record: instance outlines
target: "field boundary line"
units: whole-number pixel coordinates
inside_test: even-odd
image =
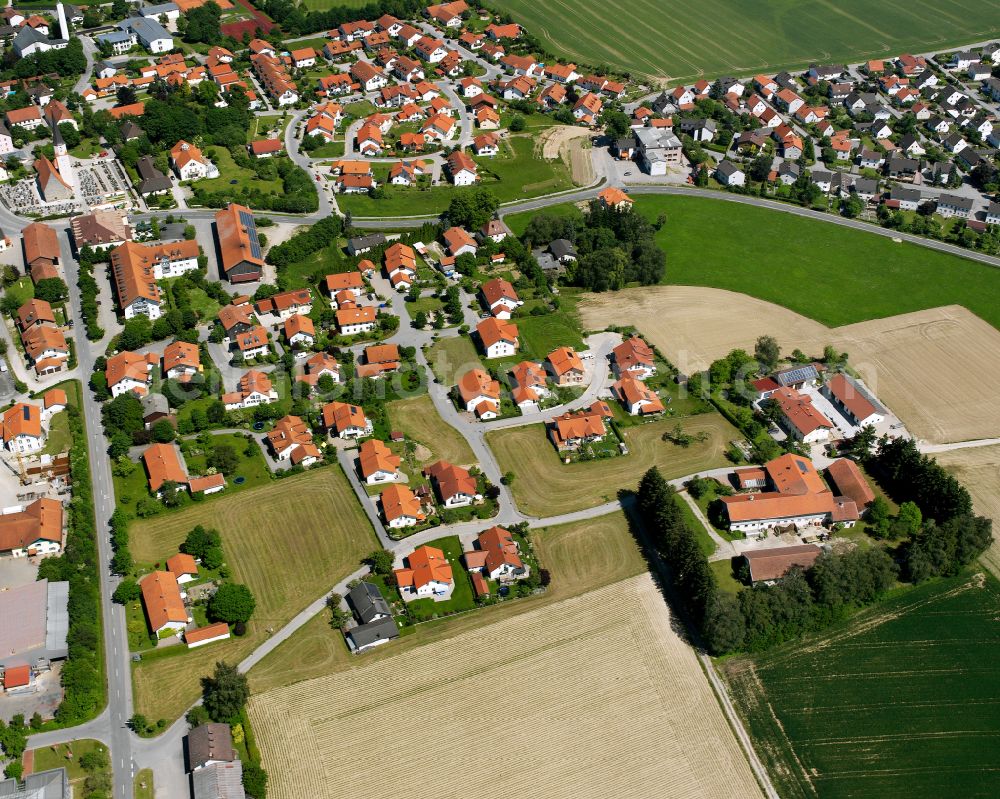
[[[702,651],[698,651],[697,655],[718,702],[722,708],[731,729],[738,741],[760,787],[768,799],[781,799],[770,778],[765,767],[754,749],[752,740],[733,706],[728,692],[718,675],[710,656]]]

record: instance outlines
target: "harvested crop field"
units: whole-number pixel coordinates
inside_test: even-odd
[[[994,543],[979,559],[993,572],[996,577],[1000,578],[1000,445],[968,448],[934,454],[938,462],[954,474],[968,490],[973,499],[974,511],[978,514],[991,518],[994,523]]]
[[[906,425],[915,437],[938,443],[1000,436],[1000,416],[994,410],[1000,406],[1000,332],[963,307],[952,305],[853,324],[831,329],[783,307],[741,294],[718,289],[684,286],[632,289],[608,295],[585,295],[578,304],[584,329],[600,329],[613,324],[632,323],[684,373],[696,372],[735,347],[751,351],[758,335],[774,334],[786,353],[797,347],[818,357],[827,343],[849,354],[851,365],[860,372],[873,391]]]
[[[534,797],[644,796],[653,784],[669,796],[745,799],[761,793],[691,648],[671,628],[669,610],[648,574],[358,668],[254,696],[248,709],[268,774],[271,799],[356,797],[361,774],[368,799],[398,798],[401,785],[419,785],[422,794],[445,796],[467,795],[473,773],[487,768],[491,781],[522,785]],[[511,709],[502,724],[490,715],[490,688],[499,688]]]
[[[515,479],[511,487],[517,507],[526,514],[543,517],[580,510],[614,500],[619,489],[635,489],[643,472],[655,464],[670,479],[728,465],[725,455],[729,442],[741,438],[739,432],[718,414],[714,412],[676,419],[668,419],[624,429],[625,439],[631,454],[611,458],[563,464],[541,423],[488,432],[486,438],[503,472],[513,471]],[[708,434],[704,442],[693,442],[687,448],[660,440],[663,434],[679,423],[688,435]]]
[[[593,163],[591,157],[590,138],[593,134],[589,129],[576,126],[557,125],[547,129],[538,136],[535,143],[535,153],[546,160],[559,158],[570,168],[573,182],[579,185],[589,185],[594,179]]]
[[[758,657],[730,659],[725,667],[734,700],[783,799],[870,797],[924,799],[997,796],[1000,791],[1000,751],[995,744],[1000,731],[1000,635],[997,620],[1000,610],[1000,584],[991,575],[981,574],[925,583],[861,614],[824,635],[779,648]]]
[[[133,551],[140,562],[161,562],[175,552],[188,531],[197,524],[219,529],[234,581],[249,585],[258,603],[246,635],[181,654],[170,651],[147,656],[132,668],[136,710],[153,720],[177,718],[198,696],[200,678],[211,671],[215,660],[239,661],[266,637],[266,627],[280,628],[299,611],[357,568],[362,557],[374,548],[376,538],[343,473],[335,466],[278,481],[235,495],[213,499],[178,512],[131,524],[130,531]]]

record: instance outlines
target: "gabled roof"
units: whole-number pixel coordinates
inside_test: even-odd
[[[564,346],[554,350],[547,356],[547,360],[556,376],[560,377],[565,374],[572,371],[583,372],[583,364],[581,359],[573,349]]]
[[[399,456],[393,454],[385,443],[377,439],[369,439],[364,441],[359,449],[359,465],[362,477],[366,479],[372,475],[381,472],[395,473],[399,468],[401,460]]]
[[[414,550],[407,559],[408,564],[407,568],[395,570],[397,582],[401,587],[412,587],[417,589],[433,581],[448,584],[453,582],[452,568],[441,549],[425,545]]]
[[[30,403],[20,402],[15,404],[3,413],[0,425],[0,437],[6,443],[11,441],[20,436],[26,436],[36,438],[42,438],[42,433],[40,411],[39,407]]]
[[[397,484],[393,484],[386,487],[379,496],[381,502],[384,516],[387,522],[404,517],[415,518],[418,522],[424,520],[425,516],[421,509],[421,502],[408,487]],[[411,568],[413,568],[413,561],[411,556]],[[439,556],[443,561],[443,553]],[[450,565],[448,567],[450,579]]]
[[[359,406],[341,402],[331,402],[324,406],[322,410],[324,425],[328,428],[335,429],[338,433],[350,428],[359,428],[364,429],[367,425],[367,420],[363,409]]]
[[[152,492],[157,493],[164,483],[168,481],[183,485],[187,483],[188,477],[186,472],[180,461],[176,447],[172,444],[157,443],[150,446],[143,452],[142,456],[148,475],[149,486]]]
[[[141,579],[139,583],[150,626],[156,632],[169,623],[187,623],[188,615],[182,599],[179,585],[174,575],[166,571],[154,571]]]
[[[495,317],[491,317],[478,324],[476,329],[483,347],[487,349],[500,341],[507,341],[514,345],[518,344],[518,329],[516,325],[508,321],[502,320]]]
[[[467,470],[443,460],[439,460],[424,468],[423,473],[435,482],[437,489],[442,501],[446,501],[456,496],[463,495],[474,497],[477,493],[477,481]]]

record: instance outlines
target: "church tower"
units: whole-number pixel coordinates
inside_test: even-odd
[[[54,162],[57,170],[64,183],[75,191],[76,184],[68,150],[64,140],[57,126],[53,130]]]

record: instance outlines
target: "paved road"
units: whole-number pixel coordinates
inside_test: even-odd
[[[86,423],[97,526],[97,538],[101,574],[102,608],[109,695],[109,705],[105,715],[107,727],[104,737],[111,747],[114,779],[114,796],[118,799],[128,799],[133,793],[132,736],[126,725],[132,714],[132,689],[129,654],[124,609],[111,601],[111,596],[120,579],[110,573],[111,552],[109,521],[115,507],[115,495],[101,422],[100,406],[87,389],[84,381],[83,413]],[[75,314],[81,306],[78,286],[78,263],[73,259],[66,231],[60,231],[59,239],[71,304]],[[88,375],[93,371],[95,358],[103,353],[105,344],[88,342],[83,323],[74,327],[80,375]]]
[[[98,53],[98,49],[91,36],[78,35],[83,47],[84,54],[86,58],[86,69],[74,86],[73,91],[78,94],[82,94],[91,84],[92,75],[96,57]]]

